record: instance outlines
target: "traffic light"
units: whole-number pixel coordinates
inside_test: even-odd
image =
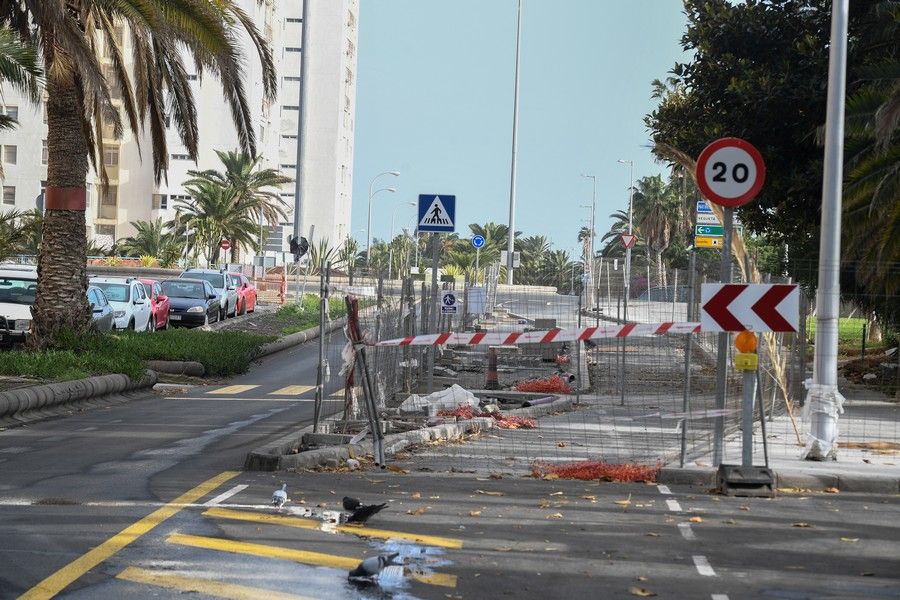
[[[305,237],[301,236],[298,238],[294,236],[289,236],[289,248],[294,257],[294,262],[299,262],[300,258],[308,252],[309,248],[309,242]]]

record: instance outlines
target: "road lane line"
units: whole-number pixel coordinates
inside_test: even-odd
[[[672,493],[670,489],[667,485],[661,484],[657,486],[660,493],[664,495],[671,495]]]
[[[432,546],[456,549],[463,547],[463,542],[458,539],[388,530],[341,525],[329,525],[328,531],[381,539],[399,539]],[[322,529],[322,523],[310,519],[221,508],[211,508],[202,514],[210,517],[261,523],[265,523],[305,529]]]
[[[269,393],[269,395],[298,395],[306,393],[315,390],[315,386],[305,385],[290,385]]]
[[[162,571],[150,570],[134,567],[128,567],[116,576],[118,579],[151,585],[184,593],[198,593],[233,600],[257,600],[262,597],[271,600],[311,600],[307,597],[300,596],[271,590],[221,582],[200,578],[177,575]]]
[[[283,403],[314,402],[315,398],[279,398],[275,397],[265,398],[248,398],[235,396],[229,397],[163,397],[162,400],[203,401],[232,401],[255,402]],[[327,402],[336,402],[333,400]]]
[[[287,560],[303,564],[328,567],[337,569],[352,570],[361,562],[362,558],[357,558],[267,545],[185,534],[172,534],[166,539],[168,543],[236,554],[247,554],[260,557]],[[424,574],[410,573],[409,577],[421,582],[439,586],[450,587],[456,587],[456,576],[438,573]]]
[[[120,532],[55,572],[24,593],[19,600],[32,600],[52,598],[89,571],[114,555],[122,549],[183,509],[183,505],[193,503],[241,473],[236,471],[226,471],[202,483],[124,529]]]
[[[687,540],[696,540],[696,536],[693,531],[691,527],[690,523],[678,523],[677,526],[682,536]]]
[[[239,394],[260,387],[259,385],[230,385],[232,386],[227,386],[206,392],[207,394],[220,395]]]
[[[673,499],[668,499],[666,502],[668,507],[670,511],[677,512],[682,512],[682,508],[677,500]]]
[[[712,594],[711,596],[711,600],[729,600],[729,598],[727,594]]]
[[[247,484],[241,484],[235,486],[229,490],[217,496],[206,503],[202,506],[207,506],[209,507],[217,505],[238,493],[249,487]]]
[[[697,570],[700,575],[713,577],[717,576],[715,572],[705,556],[701,555],[693,555],[693,561]]]

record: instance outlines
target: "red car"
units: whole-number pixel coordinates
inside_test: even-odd
[[[165,330],[169,328],[169,320],[170,302],[168,297],[162,294],[160,283],[155,280],[141,278],[139,280],[144,287],[148,298],[150,299],[151,315],[149,322],[149,330],[153,331],[161,329]]]
[[[238,273],[229,273],[231,283],[235,288],[238,294],[238,298],[235,315],[241,315],[254,312],[257,304],[257,289],[249,279],[245,275]]]

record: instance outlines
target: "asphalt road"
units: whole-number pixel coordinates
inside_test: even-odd
[[[724,498],[665,486],[552,481],[431,472],[421,460],[408,463],[411,473],[369,469],[352,473],[241,473],[245,452],[310,421],[312,390],[286,387],[314,385],[315,344],[270,357],[247,374],[217,386],[196,388],[181,396],[149,398],[0,432],[0,598],[170,598],[190,592],[197,598],[631,598],[648,593],[663,598],[900,598],[900,504],[897,497],[847,494],[788,494],[773,500]],[[393,572],[378,587],[358,587],[347,582],[346,571],[362,558],[389,550],[401,552],[409,563],[404,573]],[[344,493],[388,505],[364,530],[325,526],[322,511],[336,509]],[[267,506],[272,493],[284,481],[291,500],[281,512]]]

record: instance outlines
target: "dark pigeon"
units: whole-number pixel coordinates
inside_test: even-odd
[[[383,569],[390,565],[401,565],[403,563],[395,562],[400,553],[391,553],[367,558],[360,563],[357,567],[349,572],[349,578],[373,578],[380,574]]]
[[[349,523],[364,523],[371,517],[379,512],[387,506],[387,502],[382,504],[372,505],[361,505],[353,510],[347,521]]]
[[[361,506],[361,500],[354,498],[345,496],[342,501],[344,510],[352,512]]]

